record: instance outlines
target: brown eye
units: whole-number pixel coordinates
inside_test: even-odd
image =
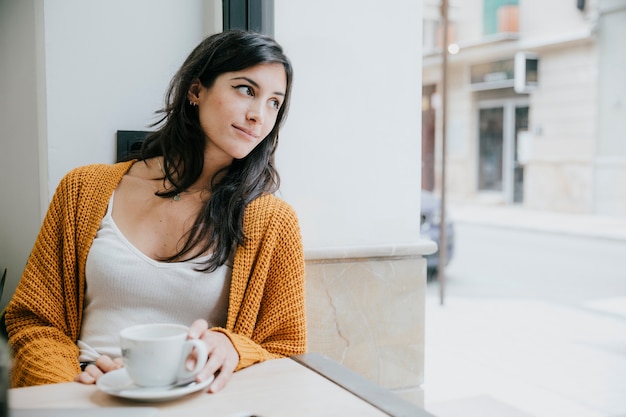
[[[239,86],[235,86],[234,88],[243,94],[249,96],[254,96],[254,93],[252,88],[246,85],[241,85]]]
[[[279,110],[281,105],[280,101],[276,99],[272,99],[274,100],[271,100],[272,108],[275,110]]]

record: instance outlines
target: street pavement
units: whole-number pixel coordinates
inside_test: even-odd
[[[453,260],[446,270],[445,297],[441,303],[439,282],[428,283],[426,304],[425,391],[425,408],[438,417],[626,417],[626,286],[620,282],[626,282],[626,219],[535,211],[516,207],[450,206],[450,215],[457,226],[457,237],[462,238],[464,233],[481,228],[509,233],[530,232],[546,238],[587,238],[598,244],[611,245],[613,258],[620,255],[623,246],[623,260],[616,259],[624,265],[624,280],[605,281],[612,288],[604,288],[600,296],[585,296],[585,289],[569,299],[516,294],[518,287],[513,286],[510,294],[500,293],[484,295],[468,289],[468,283],[458,283],[474,266],[461,256]],[[613,274],[621,279],[621,270]]]
[[[620,218],[616,217],[567,213],[550,212],[523,208],[516,206],[489,206],[467,205],[456,205],[449,208],[452,219],[458,223],[465,223],[530,231],[534,231],[574,236],[579,236],[626,241],[626,217]]]

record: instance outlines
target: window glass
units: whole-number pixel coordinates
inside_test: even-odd
[[[498,10],[503,6],[518,5],[519,0],[484,0],[483,7],[483,31],[484,35],[489,35],[499,33]]]
[[[504,111],[503,107],[498,107],[494,108],[481,109],[479,117],[479,176],[478,180],[479,190],[484,191],[502,191],[503,181],[503,115]]]

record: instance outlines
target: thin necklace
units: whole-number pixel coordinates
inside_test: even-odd
[[[177,202],[181,200],[181,192],[186,192],[184,191],[176,191],[176,192],[172,198],[173,200]],[[165,171],[161,164],[159,159],[157,159],[157,163],[159,167],[162,174],[163,174],[164,178],[167,178]],[[187,191],[187,193],[192,194],[203,191],[201,188],[200,190],[192,191]]]

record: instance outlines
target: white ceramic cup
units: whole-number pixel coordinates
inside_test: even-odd
[[[206,345],[202,341],[195,339],[186,340],[189,328],[184,325],[155,323],[132,326],[124,329],[120,333],[120,342],[125,369],[133,382],[137,385],[145,387],[159,387],[171,385],[183,380],[191,378],[201,370],[206,363],[208,355]],[[186,370],[186,359],[195,347],[198,359],[193,370]]]

